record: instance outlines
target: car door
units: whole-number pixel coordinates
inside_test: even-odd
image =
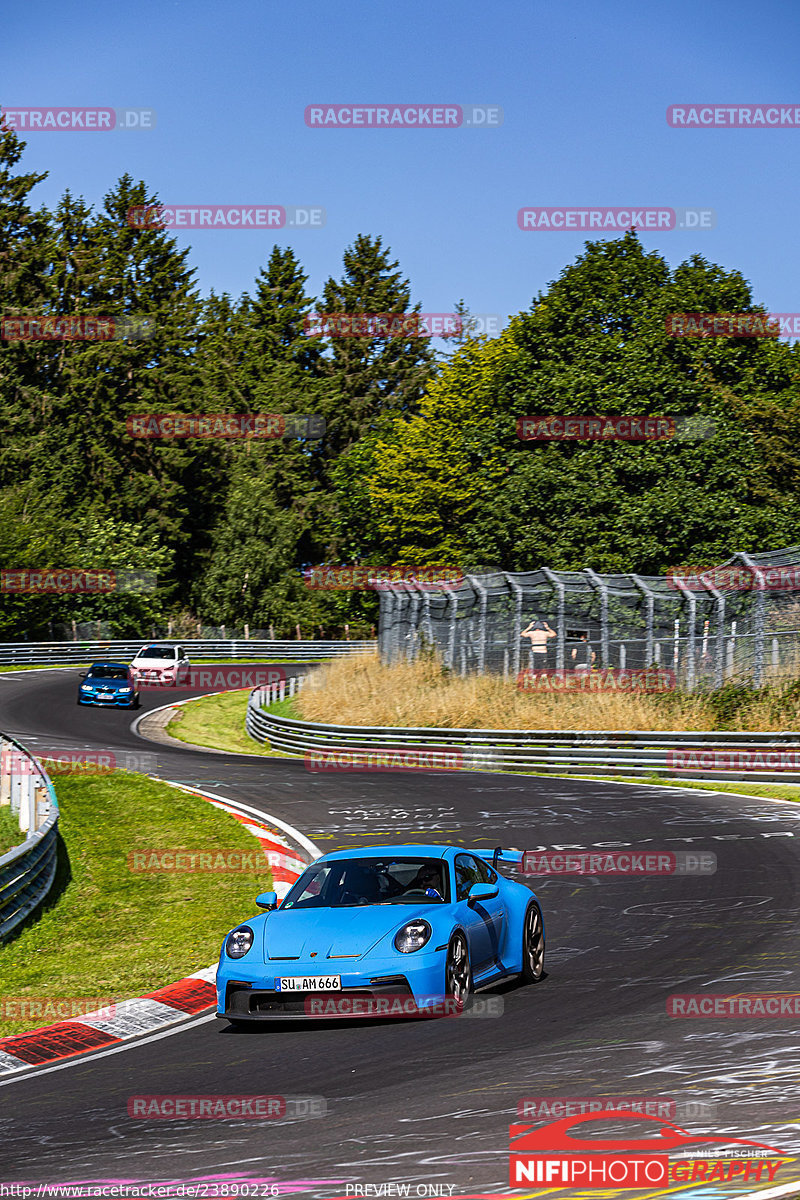
[[[501,960],[506,937],[507,923],[506,905],[499,891],[495,899],[485,902],[483,906],[489,917],[491,925],[489,935],[492,946],[492,960],[499,963]],[[482,882],[496,886],[500,883],[497,872],[482,858],[476,857],[477,869]]]
[[[478,861],[471,854],[461,853],[456,856],[454,863],[456,882],[456,900],[458,904],[458,916],[466,931],[469,944],[471,962],[474,975],[479,975],[488,970],[497,960],[499,955],[498,920],[498,906],[501,914],[503,907],[498,898],[469,906],[467,902],[469,891],[474,884],[486,882],[479,869]]]

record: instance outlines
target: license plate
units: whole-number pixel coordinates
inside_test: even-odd
[[[341,975],[329,975],[327,976],[295,977],[281,977],[276,980],[276,990],[286,992],[341,991]]]

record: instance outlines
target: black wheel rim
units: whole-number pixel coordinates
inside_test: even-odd
[[[525,952],[527,956],[529,969],[534,978],[539,979],[543,973],[544,955],[544,934],[541,914],[536,906],[530,906],[526,917],[525,934]]]
[[[462,937],[458,936],[451,942],[448,952],[446,971],[446,975],[448,994],[460,1005],[464,1003],[469,993],[470,979],[469,962],[466,945]]]

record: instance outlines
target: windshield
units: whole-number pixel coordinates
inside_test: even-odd
[[[289,892],[280,907],[280,911],[292,908],[348,907],[381,904],[441,903],[449,901],[449,885],[447,865],[442,859],[418,857],[388,857],[381,859],[371,857],[342,859],[311,866],[298,880]]]
[[[141,650],[136,657],[139,659],[171,659],[175,657],[175,653],[172,648],[156,647],[148,647]]]
[[[117,667],[100,665],[93,665],[88,672],[88,677],[95,678],[100,678],[108,680],[120,680],[125,681],[129,678],[127,668],[121,666]]]

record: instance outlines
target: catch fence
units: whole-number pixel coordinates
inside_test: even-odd
[[[719,687],[729,680],[760,686],[769,680],[800,676],[800,546],[762,554],[737,553],[718,567],[679,568],[665,576],[554,571],[544,567],[529,572],[466,574],[460,583],[424,587],[414,582],[381,586],[379,648],[384,663],[415,658],[428,647],[436,647],[447,667],[462,674],[493,672],[516,678],[521,670],[590,670],[594,668],[660,668],[674,672],[679,685],[687,689]]]

